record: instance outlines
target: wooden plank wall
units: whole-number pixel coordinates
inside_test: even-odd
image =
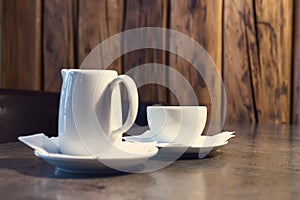
[[[251,73],[250,66],[253,65],[257,65],[257,50],[254,20],[253,3],[252,1],[236,0],[224,0],[224,7],[226,8],[224,11],[224,60],[223,67],[225,84],[228,103],[227,108],[230,112],[226,115],[229,119],[237,121],[252,122],[256,122],[255,113],[255,102],[252,87]]]
[[[41,52],[41,0],[25,0],[21,1],[17,0],[3,0],[2,43],[2,67],[1,65],[2,73],[2,87],[6,88],[29,89],[38,90],[42,89],[42,80],[41,73],[42,69],[41,60],[42,59]]]
[[[43,34],[43,74],[42,72],[43,80],[43,89],[47,91],[58,91],[61,86],[60,70],[64,67],[72,68],[75,66],[74,51],[74,30],[76,26],[75,22],[72,20],[74,15],[76,14],[76,7],[75,0],[67,0],[63,1],[59,0],[44,0],[43,8],[43,28],[42,26]]]
[[[276,3],[270,3],[267,1],[255,1],[255,7],[258,45],[259,51],[259,60],[260,68],[256,69],[252,69],[254,88],[258,117],[258,121],[265,122],[273,122],[277,123],[281,122],[286,123],[290,121],[290,101],[291,79],[291,49],[292,27],[293,0],[286,0],[284,1],[276,1]]]
[[[78,11],[78,55],[77,68],[81,64],[84,59],[92,49],[96,47],[100,42],[111,36],[123,31],[123,24],[124,0],[93,0],[89,1],[83,0],[79,0]],[[109,68],[116,70],[120,73],[122,72],[121,58],[115,61]],[[113,46],[110,48],[114,48]]]
[[[2,12],[1,75],[1,87],[35,90],[60,91],[61,82],[60,69],[64,67],[78,68],[85,57],[95,46],[108,37],[125,30],[140,27],[152,26],[170,28],[182,32],[199,42],[208,51],[222,75],[226,87],[227,101],[227,121],[275,123],[299,123],[300,96],[299,87],[300,60],[298,55],[300,51],[300,27],[299,0],[287,0],[283,1],[267,0],[189,0],[185,1],[175,0],[158,0],[154,1],[142,0],[7,0],[2,0],[3,4]],[[195,72],[189,63],[177,55],[157,50],[146,49],[131,52],[116,60],[109,68],[114,69],[121,73],[125,73],[137,65],[154,62],[169,65],[180,72],[189,80],[197,95],[200,104],[210,105],[210,100],[207,88],[200,75]],[[176,97],[164,87],[149,84],[138,89],[142,101],[160,101],[174,104],[178,103]],[[177,80],[165,73],[166,82],[175,84]],[[219,85],[214,90],[220,90]],[[146,73],[159,73],[150,71]]]
[[[274,2],[270,0],[257,1],[247,0],[225,0],[224,9],[225,13],[224,18],[225,21],[224,26],[224,79],[226,84],[228,100],[229,119],[249,122],[280,123],[290,123],[291,103],[291,86],[292,82],[291,69],[292,50],[291,46],[292,42],[292,24],[293,2],[292,0]]]
[[[188,35],[201,44],[208,52],[216,64],[219,68],[220,72],[222,71],[222,22],[222,0],[217,0],[213,1],[207,0],[181,1],[171,0],[171,9],[170,28]],[[210,97],[204,81],[191,64],[179,56],[174,54],[170,56],[170,66],[171,66],[182,74],[189,81],[195,92],[198,98],[199,103],[206,105],[210,103]],[[175,95],[171,95],[170,98],[171,103],[177,103]],[[176,84],[177,82],[172,76],[168,78],[172,84]],[[176,87],[179,91],[184,91],[184,88],[179,88],[183,86],[178,84]],[[189,95],[186,95],[185,102],[189,105]],[[210,23],[215,24],[211,27]]]
[[[294,13],[295,11],[294,20],[294,38],[293,45],[294,43],[293,49],[294,53],[293,54],[293,86],[292,95],[293,99],[292,110],[292,122],[296,124],[300,124],[300,55],[300,5],[300,1],[298,0],[296,2],[295,0],[295,4]]]
[[[166,10],[168,5],[166,0],[158,0],[154,1],[144,0],[127,0],[126,4],[124,20],[124,30],[127,30],[142,27],[160,27],[167,28],[167,14]],[[137,66],[147,63],[159,63],[166,64],[165,53],[159,50],[147,49],[143,49],[141,50],[137,50],[124,55],[123,60],[124,61],[123,66],[124,73]],[[153,84],[149,84],[143,86],[138,89],[140,101],[157,102],[167,103],[167,90],[163,87]],[[144,74],[156,74],[161,72],[153,70],[149,68],[145,68]],[[136,79],[144,79],[133,73],[133,77],[136,77]],[[125,40],[123,45],[130,45]],[[144,80],[136,80],[142,82]],[[168,75],[162,75],[165,77]]]

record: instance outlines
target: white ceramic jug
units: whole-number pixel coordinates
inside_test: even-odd
[[[136,86],[133,80],[128,75],[122,75],[118,76],[117,72],[112,70],[63,69],[61,72],[63,79],[59,109],[59,125],[58,129],[59,139],[59,148],[61,153],[75,155],[88,155],[105,156],[112,148],[122,141],[122,133],[126,132],[131,127],[135,120],[138,109],[138,95]],[[123,83],[127,91],[129,99],[129,109],[127,118],[122,125],[122,108],[119,84]]]

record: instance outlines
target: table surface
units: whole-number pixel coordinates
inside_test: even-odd
[[[0,144],[0,199],[57,199],[61,200],[78,199],[205,199],[300,199],[300,127],[285,125],[226,125],[225,130],[236,130],[236,137],[230,140],[229,144],[221,148],[210,157],[203,159],[194,159],[178,160],[165,168],[154,172],[141,174],[122,174],[111,176],[82,176],[57,172],[55,168],[33,155],[33,151],[19,142]]]

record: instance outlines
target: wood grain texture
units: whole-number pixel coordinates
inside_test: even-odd
[[[7,88],[55,91],[59,91],[61,82],[60,68],[65,67],[73,67],[78,68],[88,53],[102,41],[115,34],[129,29],[150,26],[170,28],[181,32],[196,40],[206,49],[220,71],[224,76],[227,94],[227,120],[266,123],[300,123],[300,80],[298,76],[300,72],[299,60],[300,46],[300,27],[299,0],[287,0],[283,1],[267,0],[162,0],[151,1],[147,0],[31,0],[0,0],[3,4],[1,33],[2,37],[0,62],[1,66],[1,88]],[[107,68],[116,70],[120,73],[125,73],[136,66],[148,63],[160,63],[168,65],[182,74],[189,81],[197,96],[200,104],[211,106],[211,101],[206,84],[192,65],[178,55],[150,49],[132,51],[114,62]],[[172,104],[179,104],[176,96],[164,87],[152,84],[143,86],[139,89],[141,101],[168,102]],[[182,93],[185,89],[176,78],[171,75],[148,66],[142,75],[136,76],[136,81],[144,81],[151,75],[163,77],[163,83],[175,85],[176,93]],[[108,46],[111,50],[120,51],[117,47],[121,44],[130,45],[130,41],[117,41]],[[190,95],[186,93],[184,103],[189,105]],[[220,91],[220,85],[215,83],[213,91]],[[216,81],[212,75],[207,78],[210,83]],[[163,41],[167,45],[173,46],[172,41]],[[96,68],[105,68],[101,61]],[[221,110],[217,105],[214,109]],[[293,10],[295,19],[293,23]]]
[[[300,72],[300,22],[300,1],[296,0],[294,6],[295,4],[294,23],[294,35],[293,42],[294,46],[293,51],[293,88],[292,92],[293,92],[292,98],[293,103],[291,113],[292,111],[292,122],[296,124],[300,124],[300,76],[299,78]]]
[[[43,87],[44,91],[60,91],[62,81],[60,71],[63,68],[73,68],[75,63],[74,62],[74,30],[73,17],[77,17],[74,14],[74,8],[75,0],[45,0],[43,8]]]
[[[222,66],[222,0],[217,0],[213,1],[207,0],[195,0],[181,1],[171,0],[170,5],[171,9],[170,28],[176,30],[185,34],[192,38],[201,44],[211,57],[216,66],[212,66],[212,62],[208,62],[209,58],[205,58],[206,64],[204,64],[206,73],[206,80],[212,84],[214,88],[210,88],[217,94],[217,98],[221,101],[222,96],[221,94],[220,83],[216,83],[216,74],[211,74],[209,68],[212,67],[217,67],[221,74]],[[179,103],[182,105],[192,105],[191,98],[193,92],[197,95],[198,101],[200,105],[206,105],[208,108],[208,122],[211,116],[211,101],[207,86],[203,79],[193,66],[185,60],[177,55],[172,54],[170,57],[170,65],[182,74],[190,84],[194,90],[190,93],[184,88],[182,83],[173,76],[168,77],[170,84],[174,85],[176,89],[174,92],[178,94],[183,92],[184,96],[183,102]],[[217,105],[214,105],[214,109],[217,110],[218,116],[215,117],[221,118],[221,104]],[[174,94],[170,94],[170,100],[171,104],[178,104],[177,99]],[[200,56],[195,53],[194,54],[195,59]],[[170,45],[174,45],[173,44],[170,40]],[[193,49],[192,45],[189,49]]]
[[[126,4],[125,29],[126,30],[143,27],[167,27],[167,0],[147,1],[149,0],[127,0]],[[144,49],[128,53],[123,58],[123,69],[124,73],[133,68],[140,65],[147,63],[157,63],[166,64],[166,53],[162,51],[158,50],[150,49]],[[139,88],[139,96],[141,101],[152,102],[167,102],[167,89],[159,85],[152,84],[148,84],[143,86]],[[144,83],[151,79],[150,77],[154,77],[157,76],[162,78],[162,82],[166,85],[166,81],[167,75],[165,71],[157,69],[153,69],[155,68],[150,66],[143,69],[143,74],[131,73],[133,78],[138,82]],[[130,41],[124,41],[123,43],[126,47],[126,45],[130,45]],[[147,38],[147,35],[143,36]]]
[[[3,0],[3,18],[2,59],[2,87],[7,88],[28,89],[33,90],[37,90],[41,89],[41,0]]]
[[[258,45],[259,51],[259,69],[252,69],[255,74],[253,74],[254,92],[258,114],[258,121],[268,123],[290,123],[291,79],[291,48],[293,1],[291,0],[282,1],[264,0],[255,0],[255,7]]]
[[[257,56],[256,33],[254,21],[253,2],[252,0],[224,0],[224,58],[224,63],[223,67],[227,98],[228,103],[227,106],[227,114],[226,119],[230,121],[253,122],[257,121],[256,114],[255,98],[253,92],[251,66],[253,65],[257,66],[258,60]]]
[[[78,27],[78,61],[79,67],[84,59],[99,43],[113,35],[122,32],[123,26],[123,22],[124,0],[88,0],[90,1],[83,0],[79,0]],[[120,73],[122,72],[121,58],[113,62],[109,68],[116,70]],[[120,51],[115,44],[111,44],[110,47],[113,50]],[[100,62],[98,67],[102,68],[104,67]],[[95,67],[94,65],[89,67]]]

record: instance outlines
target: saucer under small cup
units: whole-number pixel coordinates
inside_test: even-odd
[[[126,141],[133,142],[147,143],[151,143],[155,142],[156,147],[160,148],[159,153],[163,151],[165,155],[169,154],[170,155],[176,155],[180,156],[184,154],[186,155],[189,154],[199,154],[199,159],[203,158],[212,151],[220,148],[228,144],[228,140],[231,138],[235,137],[234,132],[227,131],[211,136],[203,136],[201,135],[198,140],[194,140],[191,145],[186,145],[179,143],[166,142],[162,142],[158,141],[154,134],[149,130],[148,130],[143,133],[144,134],[133,136],[127,136],[122,138]]]

